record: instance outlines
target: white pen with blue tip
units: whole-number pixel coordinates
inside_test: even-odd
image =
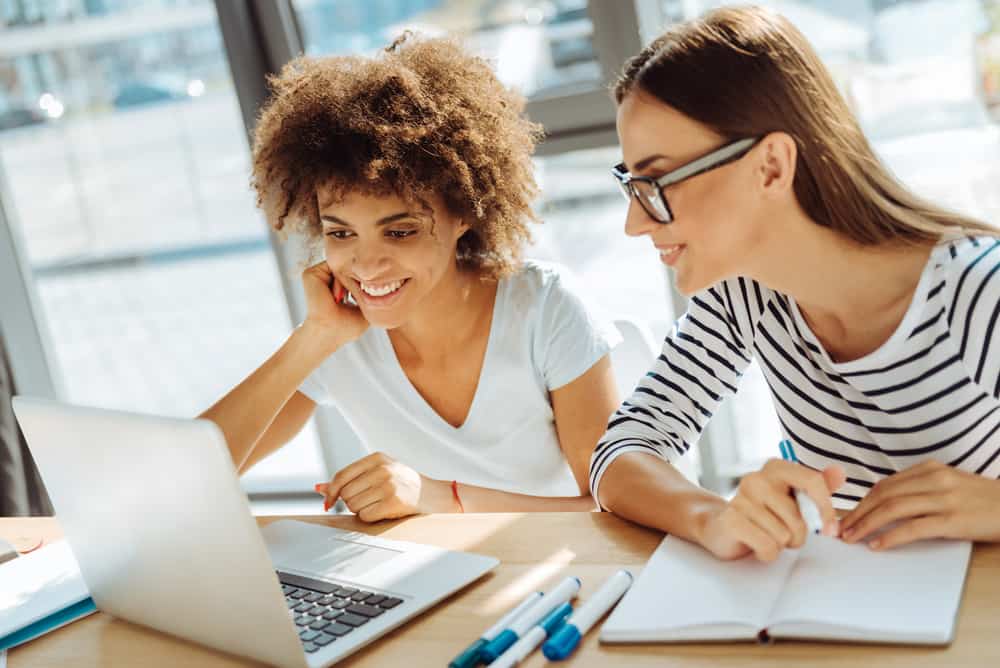
[[[517,665],[530,655],[544,641],[561,628],[565,620],[573,611],[572,605],[568,602],[562,604],[556,608],[537,625],[533,627],[512,646],[502,654],[491,664],[491,668],[511,668]]]
[[[482,662],[481,652],[483,648],[522,615],[534,604],[543,597],[543,592],[532,592],[518,605],[506,614],[497,622],[483,633],[479,638],[448,664],[449,668],[472,668]]]
[[[524,614],[519,617],[506,629],[499,634],[481,650],[481,659],[489,665],[514,644],[533,627],[558,607],[574,598],[579,591],[581,583],[577,577],[567,577],[556,587],[547,593],[530,607]]]
[[[633,576],[629,571],[622,569],[613,574],[584,604],[580,606],[544,644],[542,650],[545,657],[552,661],[563,660],[570,656],[586,634],[622,597],[633,583]]]
[[[799,489],[795,489],[794,494],[800,513],[809,531],[816,534],[822,533],[823,527],[823,521],[820,512],[813,499],[803,490]],[[783,459],[794,463],[798,462],[792,444],[789,440],[785,439],[779,442],[779,448]]]

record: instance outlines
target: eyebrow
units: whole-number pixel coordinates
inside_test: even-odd
[[[376,222],[376,226],[382,226],[396,221],[402,219],[416,217],[411,212],[406,211],[394,214],[382,218]],[[351,224],[330,214],[321,214],[320,221],[351,227],[353,226]]]
[[[642,170],[657,160],[666,159],[671,159],[667,156],[662,154],[653,154],[655,155],[648,156],[637,162],[629,171],[629,173],[635,173]]]

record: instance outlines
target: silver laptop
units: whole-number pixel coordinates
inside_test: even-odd
[[[164,418],[74,406],[16,396],[12,405],[96,606],[112,615],[221,650],[280,666],[327,666],[357,650],[488,572],[499,563],[495,558],[451,551],[284,519],[260,529],[253,519],[220,430],[210,421]]]

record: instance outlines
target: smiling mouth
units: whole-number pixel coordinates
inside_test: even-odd
[[[373,308],[389,307],[395,304],[401,293],[408,283],[410,278],[384,282],[373,282],[357,281],[358,288],[354,295],[359,301],[359,305],[364,304]]]
[[[657,249],[658,249],[661,261],[668,265],[672,265],[679,257],[686,247],[686,244],[675,244],[677,245],[663,246],[658,246]]]
[[[377,283],[359,282],[360,288],[367,296],[377,298],[386,297],[398,291],[409,279],[404,279],[382,283]]]

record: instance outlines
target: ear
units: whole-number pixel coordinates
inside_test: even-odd
[[[456,228],[455,240],[460,239],[465,233],[471,229],[471,226],[463,220],[460,220]]]
[[[797,146],[794,139],[789,134],[782,132],[775,132],[767,134],[755,149],[759,154],[758,174],[759,178],[758,182],[763,192],[768,195],[782,195],[791,189],[794,181],[797,157]]]

